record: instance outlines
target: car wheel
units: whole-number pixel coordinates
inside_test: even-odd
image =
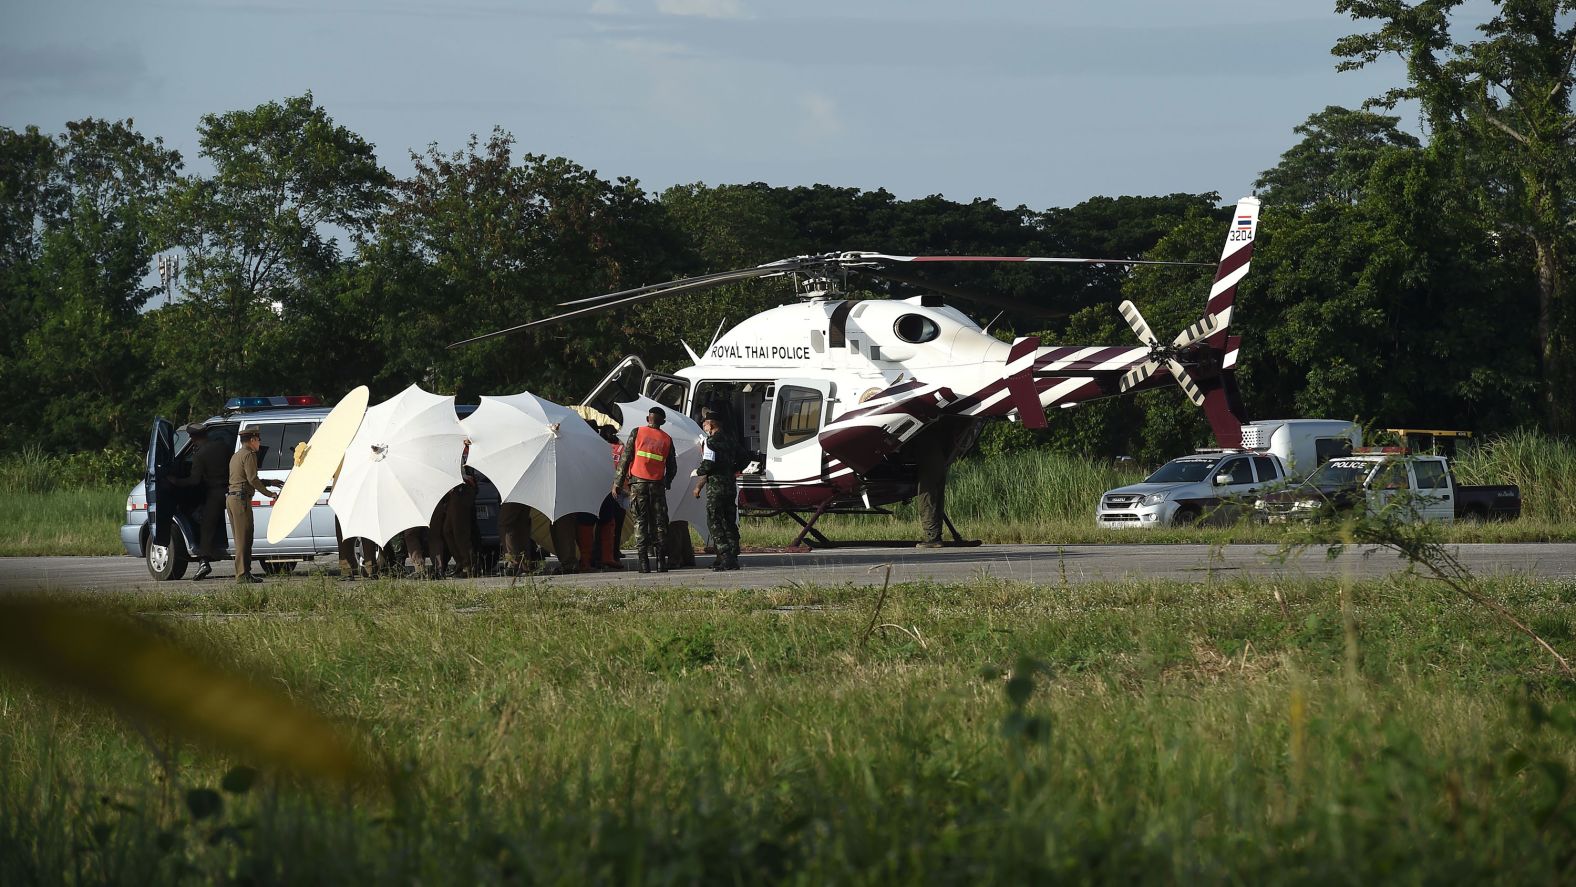
[[[293,572],[297,565],[298,561],[264,561],[262,565],[263,572],[267,575],[287,575]]]
[[[1176,526],[1191,526],[1197,524],[1200,519],[1200,512],[1196,507],[1188,506],[1178,510],[1172,519],[1172,524]]]
[[[177,580],[184,577],[189,561],[183,537],[179,530],[172,528],[170,545],[166,546],[157,545],[150,541],[146,548],[145,560],[150,574],[157,581]]]

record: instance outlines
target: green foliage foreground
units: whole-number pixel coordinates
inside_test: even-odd
[[[138,594],[110,599],[227,667],[243,669],[359,729],[390,761],[392,787],[330,793],[194,748],[10,678],[1,678],[0,883],[485,883],[1022,882],[1026,881],[1323,883],[1372,881],[1550,883],[1569,879],[1576,860],[1576,813],[1570,788],[1576,756],[1570,694],[1542,652],[1420,581],[1400,579],[1339,589],[1332,583],[1165,583],[1033,588],[984,578],[966,586],[898,585],[874,613],[879,587],[787,587],[768,592],[587,590],[310,582],[248,590]],[[1576,586],[1503,579],[1483,587],[1568,652],[1576,640]]]

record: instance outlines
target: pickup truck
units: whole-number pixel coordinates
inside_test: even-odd
[[[1265,496],[1254,506],[1269,522],[1315,518],[1329,507],[1339,511],[1363,506],[1376,511],[1401,498],[1416,520],[1450,522],[1458,519],[1509,520],[1520,516],[1522,495],[1515,485],[1463,485],[1456,483],[1445,456],[1411,454],[1399,448],[1384,448],[1376,450],[1357,450],[1354,454],[1328,461],[1298,487]]]

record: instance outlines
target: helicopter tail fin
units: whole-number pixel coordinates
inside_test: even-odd
[[[1215,333],[1206,340],[1206,346],[1218,350],[1224,350],[1239,283],[1248,273],[1259,220],[1260,201],[1253,197],[1244,197],[1237,204],[1233,213],[1229,232],[1206,303],[1205,317],[1214,319]]]

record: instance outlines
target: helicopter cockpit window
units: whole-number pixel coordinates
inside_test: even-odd
[[[775,448],[782,449],[813,438],[819,430],[823,404],[821,391],[795,386],[784,386],[778,391],[772,433],[772,443]]]
[[[929,342],[935,339],[939,334],[939,327],[933,320],[922,315],[912,314],[904,314],[894,322],[894,332],[898,338],[905,342],[917,344]]]

